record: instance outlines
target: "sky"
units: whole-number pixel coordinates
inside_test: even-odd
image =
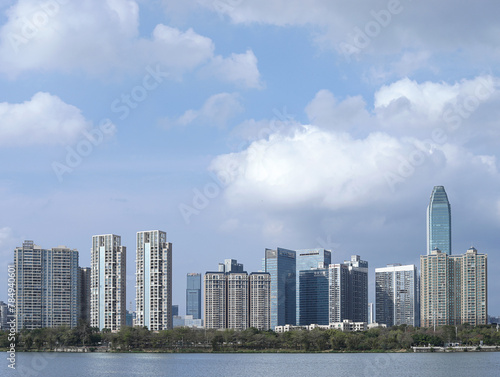
[[[173,245],[173,302],[185,314],[186,273],[212,271],[226,258],[237,259],[250,272],[260,270],[265,248],[297,249],[323,247],[332,250],[332,259],[336,264],[356,254],[369,262],[370,301],[374,301],[374,269],[391,263],[416,264],[426,251],[426,210],[433,186],[444,185],[452,208],[452,254],[462,254],[471,246],[488,255],[489,315],[500,315],[499,280],[493,277],[500,275],[500,175],[497,161],[500,156],[500,3],[494,0],[464,1],[359,0],[353,3],[339,0],[172,0],[168,1],[98,0],[0,1],[0,269],[5,276],[15,248],[28,239],[45,248],[63,245],[80,250],[80,266],[89,266],[92,235],[116,233],[127,248],[127,309],[135,307],[135,239],[137,231],[161,229]],[[0,301],[8,298],[6,277],[0,283]]]

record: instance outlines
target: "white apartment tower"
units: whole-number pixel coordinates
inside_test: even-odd
[[[77,250],[72,250],[64,246],[50,249],[44,249],[30,241],[24,241],[23,246],[15,249],[14,254],[14,267],[16,271],[16,330],[63,326],[76,327],[79,313],[78,298],[78,269],[79,255]]]
[[[227,328],[227,322],[226,318],[227,308],[227,292],[226,287],[227,281],[225,272],[207,272],[204,277],[204,310],[205,328],[210,329],[212,328],[217,329],[222,329]]]
[[[227,273],[227,328],[231,329],[242,330],[248,328],[249,320],[248,316],[249,314],[249,289],[248,282],[249,284],[248,274],[245,272]]]
[[[121,245],[121,237],[115,234],[93,235],[91,254],[91,307],[90,314],[92,327],[97,327],[101,330],[105,328],[109,329],[113,332],[119,331],[121,327],[126,325],[126,247]]]
[[[153,331],[165,330],[173,328],[172,318],[172,244],[167,242],[167,236],[166,232],[158,230],[137,232],[136,267],[136,317],[135,324],[138,326],[144,326]]]
[[[254,272],[249,275],[250,307],[250,326],[262,330],[270,330],[270,299],[271,277],[270,273],[260,272]]]
[[[376,322],[380,324],[384,324],[389,327],[395,325],[400,325],[404,324],[414,326],[420,326],[419,316],[420,316],[419,300],[418,277],[416,265],[411,265],[391,264],[386,267],[375,269],[376,291]]]

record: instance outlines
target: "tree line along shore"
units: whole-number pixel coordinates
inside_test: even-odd
[[[451,344],[458,344],[466,346],[496,346],[500,348],[500,333],[495,325],[471,326],[467,324],[429,328],[421,328],[403,325],[386,328],[375,328],[362,332],[344,332],[333,329],[297,330],[281,333],[270,331],[262,331],[252,328],[241,331],[235,330],[195,329],[183,327],[154,332],[142,327],[125,327],[116,333],[91,327],[85,322],[80,322],[76,328],[63,327],[23,330],[15,335],[15,351],[66,351],[78,348],[87,352],[255,352],[389,352],[411,350],[411,346],[422,346],[441,347]],[[11,342],[8,338],[8,332],[2,331],[0,335],[0,348],[9,349]]]

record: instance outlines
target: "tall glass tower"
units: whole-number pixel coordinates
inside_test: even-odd
[[[266,249],[264,262],[265,272],[269,273],[271,277],[270,299],[271,301],[271,318],[270,322],[272,331],[277,326],[296,323],[296,252],[292,250],[277,248],[276,250]]]
[[[192,315],[194,319],[201,319],[201,273],[188,273],[187,276],[186,302],[186,315]]]
[[[430,255],[431,251],[437,248],[448,255],[451,255],[451,210],[447,195],[443,186],[435,186],[431,195],[429,205],[427,208],[427,255]]]

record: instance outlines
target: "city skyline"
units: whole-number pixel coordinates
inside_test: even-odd
[[[122,244],[133,250],[138,229],[165,229],[175,246],[172,300],[184,314],[186,272],[204,272],[213,262],[235,257],[250,271],[259,271],[262,250],[278,246],[289,249],[322,248],[333,251],[335,260],[344,260],[357,253],[370,262],[370,277],[376,268],[392,263],[419,264],[419,256],[426,253],[426,209],[433,186],[444,186],[453,210],[453,249],[461,253],[472,245],[489,256],[490,292],[500,291],[500,283],[491,278],[500,274],[500,166],[500,81],[498,17],[500,4],[493,0],[480,2],[359,0],[355,3],[337,0],[285,1],[193,0],[147,1],[127,0],[71,2],[65,1],[1,0],[0,5],[0,271],[7,271],[14,249],[30,238],[42,245],[62,244],[80,251],[80,265],[91,266],[90,237],[96,234],[121,234]],[[135,286],[134,252],[127,253],[127,287]],[[490,313],[500,315],[500,300],[490,299]],[[6,301],[6,281],[0,281],[0,300]],[[127,289],[127,306],[136,299],[134,289]],[[375,283],[369,279],[370,297],[374,297]]]

